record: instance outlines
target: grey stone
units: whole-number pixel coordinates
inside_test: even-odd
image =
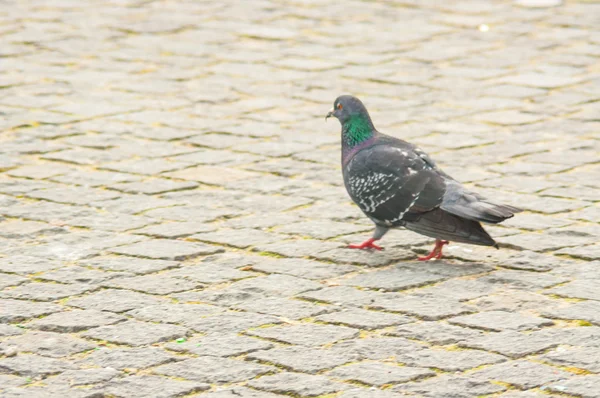
[[[223,251],[222,249],[202,244],[182,241],[161,239],[153,239],[155,240],[141,242],[126,246],[122,246],[112,249],[113,253],[137,257],[158,259],[167,260],[183,260],[203,255],[218,253]]]
[[[393,312],[398,312],[409,315],[413,315],[426,320],[436,320],[453,316],[474,312],[474,308],[453,300],[440,297],[429,297],[413,295],[404,295],[389,293],[377,299],[369,306],[376,309],[381,309]]]
[[[555,337],[537,332],[527,334],[510,331],[497,333],[489,333],[476,338],[465,341],[459,343],[460,346],[485,350],[495,352],[512,357],[517,358],[542,351],[559,344]]]
[[[220,283],[248,278],[257,275],[252,273],[240,271],[233,268],[224,267],[219,264],[214,264],[204,261],[202,263],[194,265],[189,265],[163,273],[161,276],[179,278],[193,281],[197,283]]]
[[[464,328],[439,322],[419,322],[399,326],[387,334],[391,335],[405,337],[413,339],[425,341],[437,345],[447,345],[470,340],[482,334],[482,332],[468,328]]]
[[[15,350],[18,352],[27,352],[49,357],[60,358],[95,348],[95,345],[80,339],[75,338],[69,335],[45,332],[30,331],[22,335],[11,338],[0,343],[0,352],[7,352],[10,350]]]
[[[0,273],[0,289],[3,289],[10,286],[14,286],[19,285],[25,282],[27,282],[30,280],[27,278],[21,277],[16,275]]]
[[[203,232],[207,232],[214,231],[215,227],[211,225],[197,222],[172,222],[158,225],[154,225],[132,231],[133,233],[151,236],[161,238],[168,238],[172,239],[184,237]]]
[[[478,328],[485,330],[497,331],[510,330],[525,330],[536,329],[545,326],[549,326],[553,325],[553,321],[547,319],[516,313],[501,311],[489,311],[475,314],[456,317],[449,320],[450,323],[462,326]]]
[[[388,390],[379,390],[372,387],[368,389],[362,388],[358,388],[351,390],[343,392],[337,397],[342,398],[361,398],[367,396],[370,398],[398,398],[404,396],[404,394],[396,393],[392,392]]]
[[[178,323],[183,324],[187,322],[187,320],[197,317],[216,314],[225,310],[223,308],[204,304],[178,304],[168,303],[169,304],[153,305],[131,310],[127,314],[144,321],[167,323]]]
[[[215,391],[204,394],[206,398],[279,398],[281,396],[265,392],[254,390],[244,387],[231,387],[233,388],[218,389]]]
[[[573,298],[588,299],[593,300],[600,301],[600,293],[596,287],[595,280],[575,280],[575,281],[544,291],[548,294],[552,294],[564,297]]]
[[[316,320],[323,322],[342,325],[356,328],[369,330],[382,328],[395,325],[412,322],[414,319],[409,317],[377,311],[371,311],[360,309],[345,309],[341,311],[316,317]]]
[[[94,285],[114,277],[128,275],[121,273],[112,273],[93,270],[77,266],[68,266],[52,271],[46,272],[38,276],[39,279],[57,282],[65,284],[90,284]]]
[[[364,384],[380,386],[387,384],[394,384],[401,383],[426,377],[435,375],[435,372],[428,369],[408,367],[381,363],[363,362],[339,367],[326,373],[326,375],[335,379],[339,379],[347,381],[356,381]]]
[[[502,362],[507,359],[500,355],[489,353],[483,351],[475,350],[449,351],[441,349],[430,349],[426,350],[421,350],[415,353],[408,352],[403,354],[397,358],[398,361],[410,366],[426,367],[440,369],[444,371],[454,372],[461,371],[485,365]]]
[[[585,320],[600,325],[600,302],[594,301],[584,301],[580,302],[574,303],[566,307],[550,309],[543,311],[543,315],[551,318],[575,320]]]
[[[340,265],[328,263],[323,263],[306,259],[286,258],[270,259],[266,257],[261,257],[256,264],[252,265],[252,269],[258,271],[266,273],[272,273],[285,274],[302,278],[319,280],[333,278],[356,270],[356,267],[345,265]]]
[[[521,360],[517,360],[494,365],[481,370],[476,371],[470,374],[474,379],[485,381],[489,381],[494,380],[510,384],[520,389],[528,389],[537,387],[543,384],[570,378],[573,374],[552,367],[532,362]]]
[[[323,286],[313,281],[286,275],[272,274],[271,275],[238,281],[231,285],[231,287],[239,290],[268,295],[288,296],[297,294],[311,290],[318,290]]]
[[[133,346],[139,346],[179,338],[187,335],[188,331],[186,328],[174,325],[156,324],[142,322],[130,320],[116,325],[101,326],[97,328],[91,329],[83,333],[82,336],[100,340],[104,340],[119,344],[125,344]]]
[[[205,357],[194,358],[172,364],[163,365],[153,370],[155,373],[187,379],[210,383],[228,383],[248,380],[273,371],[274,367],[225,358],[207,356]]]
[[[175,356],[168,353],[162,349],[150,347],[142,348],[98,348],[83,359],[79,361],[79,364],[87,366],[91,365],[122,370],[125,369],[131,370],[136,369],[143,369],[175,361],[179,359]]]
[[[112,313],[94,310],[75,310],[70,311],[55,313],[43,318],[33,320],[26,325],[30,328],[51,332],[68,333],[72,333],[100,326],[109,325],[123,321],[127,318]]]
[[[429,398],[445,397],[462,398],[469,398],[496,393],[505,390],[505,387],[487,382],[459,375],[440,375],[440,376],[419,382],[402,384],[392,390],[396,392],[406,392]]]
[[[146,306],[167,303],[166,299],[140,293],[123,290],[113,289],[106,289],[83,297],[71,299],[67,302],[68,305],[89,310],[109,311],[118,313]]]
[[[345,327],[329,325],[309,324],[299,324],[293,325],[276,326],[267,328],[254,329],[246,333],[260,337],[279,341],[292,344],[296,344],[308,346],[319,346],[325,344],[356,337],[358,336],[358,331]]]
[[[15,256],[0,258],[0,271],[25,275],[49,270],[59,268],[63,266],[61,262],[54,260],[50,260],[37,257],[33,257],[21,255],[17,255]]]
[[[66,361],[57,359],[44,357],[36,355],[18,355],[11,357],[7,357],[0,359],[0,372],[5,373],[15,373],[16,375],[35,378],[36,377],[45,377],[49,375],[61,373],[66,370],[74,369],[74,365]]]
[[[235,333],[239,333],[247,329],[269,324],[277,324],[283,322],[278,318],[268,315],[240,312],[227,312],[227,313],[201,318],[195,318],[187,320],[186,326],[196,331],[211,334]]]
[[[337,310],[331,306],[318,305],[298,300],[289,299],[274,297],[269,297],[235,304],[231,307],[248,311],[284,317],[288,319],[298,319],[307,318]],[[321,317],[316,319],[323,320]]]
[[[46,200],[54,202],[70,204],[85,205],[93,201],[107,200],[119,197],[118,193],[98,189],[81,187],[75,188],[68,188],[59,187],[30,192],[27,195],[32,198]]]
[[[583,376],[575,377],[569,380],[551,383],[548,386],[548,390],[559,393],[566,393],[585,398],[592,398],[596,396],[599,388],[600,388],[600,375],[585,375]]]
[[[96,257],[93,259],[82,261],[78,264],[85,266],[111,271],[123,271],[138,274],[145,274],[176,267],[180,264],[175,261],[158,260],[119,256],[120,257],[110,257]]]
[[[272,348],[274,349],[256,351],[249,354],[246,358],[276,365],[298,372],[314,374],[323,370],[332,368],[350,362],[357,357],[356,355],[345,351],[342,349],[319,349],[302,346],[290,346],[292,347]]]
[[[69,370],[62,373],[52,379],[52,384],[65,384],[69,386],[82,386],[96,384],[108,381],[120,375],[122,373],[112,368],[103,368],[101,369],[93,369]]]
[[[378,298],[382,298],[383,294],[359,289],[346,286],[331,286],[319,290],[304,292],[297,295],[297,297],[305,300],[338,305],[342,305],[359,306],[373,304]]]
[[[27,383],[27,379],[26,378],[10,375],[0,375],[0,385],[7,389],[7,388],[16,387],[20,386]]]
[[[189,290],[200,287],[201,285],[197,283],[181,279],[169,277],[162,274],[158,275],[149,275],[120,278],[115,278],[103,283],[103,286],[113,287],[143,292],[153,294],[162,295]]]
[[[600,372],[600,348],[594,347],[575,347],[569,348],[559,347],[540,356],[543,361],[552,364],[569,367],[574,367],[596,373]]]
[[[266,244],[283,240],[287,238],[285,235],[281,235],[269,232],[251,229],[220,229],[219,231],[202,233],[196,234],[191,236],[190,239],[211,243],[223,244],[234,247],[245,248],[261,244]]]
[[[34,302],[18,300],[6,300],[0,299],[0,307],[2,307],[2,312],[0,312],[0,323],[7,323],[20,322],[30,318],[47,315],[64,310],[61,306],[55,304]]]
[[[304,221],[302,222],[288,224],[275,229],[279,233],[283,233],[306,236],[317,239],[329,239],[337,236],[369,231],[371,227],[338,222],[324,221]]]
[[[114,184],[110,186],[111,189],[123,192],[135,194],[140,194],[153,195],[176,191],[191,189],[198,187],[198,183],[187,181],[175,181],[168,179],[153,179],[141,182],[131,182]]]
[[[121,398],[144,398],[150,396],[158,398],[172,398],[200,391],[208,390],[210,386],[206,384],[189,381],[183,381],[170,379],[162,377],[144,375],[135,377],[135,375],[120,379],[114,379],[103,387],[105,393]]]
[[[25,331],[21,328],[12,325],[6,324],[0,324],[0,337],[13,336],[19,335],[24,333]]]
[[[256,250],[269,253],[273,253],[287,257],[295,257],[314,256],[332,249],[339,247],[339,243],[307,239],[306,239],[304,240],[296,240],[284,242],[280,242],[269,244],[259,245],[255,247]]]
[[[67,232],[62,228],[47,224],[34,221],[14,221],[16,222],[4,223],[2,224],[2,228],[0,232],[0,236],[6,238],[19,238],[28,237],[33,238],[40,235],[49,235]]]
[[[5,298],[28,299],[39,301],[52,301],[71,296],[75,296],[80,294],[98,288],[92,285],[76,284],[39,283],[34,282],[15,287],[9,290],[5,289],[0,295]]]
[[[405,353],[419,351],[425,348],[423,345],[403,338],[381,337],[368,338],[349,340],[340,342],[334,345],[333,348],[346,354],[354,356],[358,360],[379,360],[394,359],[401,356]]]
[[[348,387],[344,384],[333,382],[323,376],[311,375],[307,375],[299,373],[294,373],[282,372],[275,375],[265,376],[255,380],[251,380],[248,384],[252,387],[260,390],[264,390],[276,393],[288,395],[292,395],[303,397],[310,397],[333,393],[344,390]]]
[[[187,352],[195,354],[199,356],[218,356],[223,357],[236,356],[250,353],[261,350],[267,350],[273,347],[273,344],[267,342],[259,339],[241,335],[233,334],[225,334],[223,335],[212,335],[189,339],[183,342],[168,343],[164,346],[171,350],[181,352]]]

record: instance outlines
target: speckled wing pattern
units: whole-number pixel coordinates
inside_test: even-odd
[[[426,154],[411,144],[394,138],[382,135],[378,143],[359,151],[344,167],[344,179],[347,190],[352,199],[370,219],[380,226],[389,228],[402,226],[414,231],[434,238],[485,245],[495,245],[494,241],[481,226],[479,221],[498,222],[502,216],[497,219],[493,214],[503,209],[497,205],[485,202],[481,196],[468,192],[456,181],[439,169]]]

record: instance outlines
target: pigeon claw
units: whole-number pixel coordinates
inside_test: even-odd
[[[357,249],[370,249],[383,250],[383,248],[373,243],[377,240],[372,238],[360,244],[352,244],[348,246],[348,248]]]
[[[434,249],[430,252],[430,254],[424,257],[418,257],[419,262],[420,261],[427,261],[435,258],[436,259],[441,259],[442,257],[442,250],[444,245],[449,244],[449,241],[447,241],[436,239],[435,245]]]

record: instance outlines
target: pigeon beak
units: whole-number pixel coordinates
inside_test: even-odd
[[[327,114],[325,118],[326,122],[328,118],[332,116],[333,116],[334,109],[332,108]]]

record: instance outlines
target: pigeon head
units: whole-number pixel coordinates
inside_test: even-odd
[[[354,118],[362,118],[371,121],[367,110],[363,104],[358,98],[348,95],[341,95],[334,102],[332,110],[327,114],[326,119],[332,116],[337,118],[342,125]]]

